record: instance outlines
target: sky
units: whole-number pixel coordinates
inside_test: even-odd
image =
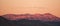
[[[60,17],[60,1],[59,3],[60,0],[0,0],[0,15],[11,14],[27,14],[25,13],[34,14],[38,13],[42,14],[46,13],[50,13],[56,16]]]

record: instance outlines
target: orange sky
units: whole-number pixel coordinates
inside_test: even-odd
[[[50,13],[59,17],[60,17],[60,4],[59,0],[0,0],[0,15],[9,14],[21,14],[28,13],[33,14],[38,13],[42,14],[46,13]]]

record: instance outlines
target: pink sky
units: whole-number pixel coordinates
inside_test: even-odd
[[[42,14],[46,13],[50,13],[59,17],[60,17],[60,4],[59,0],[0,0],[0,15],[9,14],[23,14],[28,13],[33,14],[38,13]]]

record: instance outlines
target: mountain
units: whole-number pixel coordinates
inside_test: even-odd
[[[60,18],[49,13],[44,13],[46,14],[17,14],[19,15],[13,14],[7,14],[2,16],[5,17],[7,19],[12,20],[16,20],[25,19],[32,20],[36,20],[47,21],[60,21]]]
[[[49,13],[45,13],[44,15],[45,19],[46,17],[48,21],[60,21],[60,18],[56,16]]]
[[[8,14],[1,16],[0,17],[0,26],[60,26],[60,18],[53,15],[49,13],[44,13],[46,14],[18,14],[20,15],[12,14]]]
[[[17,21],[15,20],[7,20],[3,17],[0,16],[0,26],[60,26],[60,22],[43,22],[39,20],[32,20],[22,19]]]

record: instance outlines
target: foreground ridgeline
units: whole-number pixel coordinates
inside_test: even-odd
[[[0,17],[0,26],[60,26],[60,18],[48,13],[44,13],[46,14],[17,14],[19,15],[13,14],[8,14],[1,16]]]
[[[1,16],[9,20],[19,20],[23,19],[34,20],[46,21],[51,21],[49,22],[56,21],[60,21],[60,17],[57,17],[49,13],[44,13],[46,14],[8,14]]]

